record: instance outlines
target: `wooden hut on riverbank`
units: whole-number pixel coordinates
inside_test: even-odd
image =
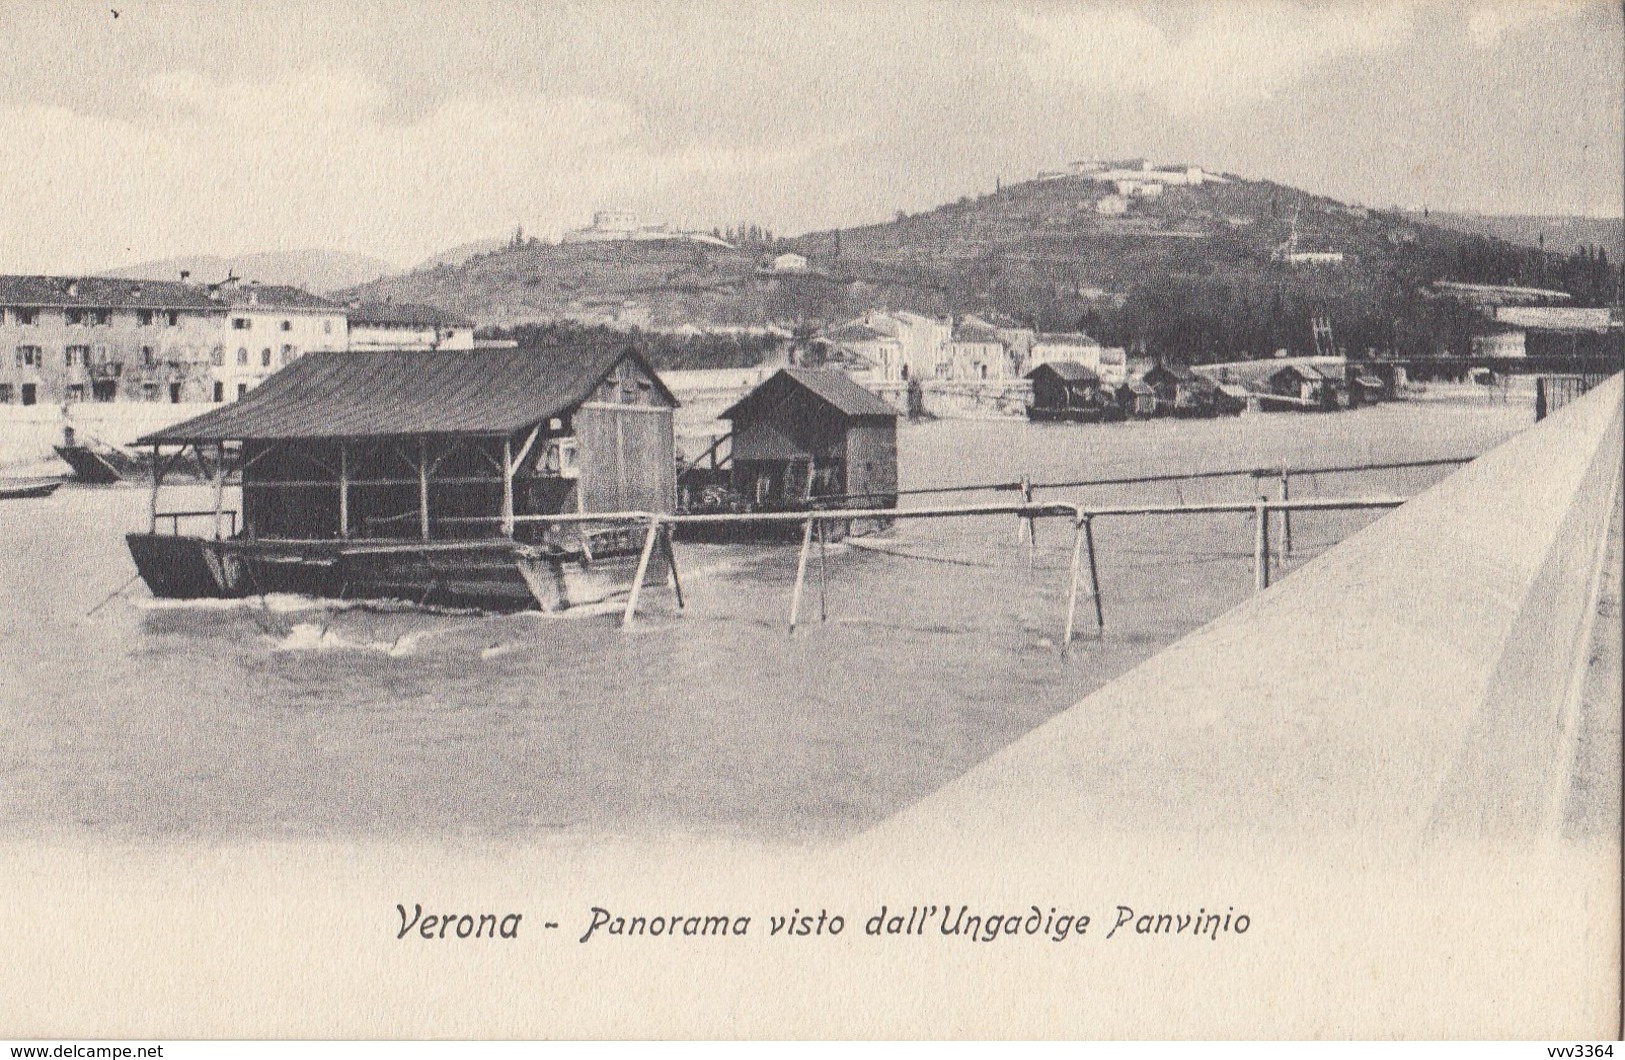
[[[1096,422],[1109,418],[1116,418],[1118,408],[1115,396],[1105,392],[1098,374],[1079,362],[1054,361],[1040,364],[1026,374],[1033,387],[1032,403],[1028,408],[1029,419],[1036,421],[1053,420],[1057,421]]]
[[[783,368],[720,415],[732,423],[732,489],[758,511],[801,510],[816,502],[821,507],[896,507],[898,485],[897,440],[898,411],[839,371]]]
[[[239,401],[143,438],[154,457],[152,520],[147,533],[127,535],[138,569],[156,596],[240,596],[282,590],[324,596],[387,597],[491,607],[563,607],[609,591],[618,561],[639,555],[638,529],[622,521],[593,526],[592,513],[671,511],[674,503],[673,396],[635,349],[607,346],[455,351],[315,353],[303,357]],[[211,470],[216,500],[212,511],[162,513],[157,499],[166,471],[190,448]],[[224,493],[229,484],[241,489],[241,523],[225,533]],[[213,535],[182,536],[179,522],[213,517]]]

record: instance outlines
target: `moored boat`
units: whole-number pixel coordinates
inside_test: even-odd
[[[672,419],[676,401],[641,355],[629,348],[590,347],[561,349],[311,354],[236,403],[141,439],[153,448],[154,498],[148,531],[126,535],[137,570],[155,596],[178,598],[238,597],[287,592],[327,598],[396,600],[497,610],[558,609],[602,601],[629,590],[639,568],[647,581],[674,564],[668,530],[650,517],[671,513],[675,494]],[[157,501],[166,470],[190,449],[216,489],[212,509],[162,512]],[[212,520],[212,534],[182,534],[181,521]],[[226,508],[226,489],[239,490],[242,510]]]
[[[0,481],[0,500],[42,498],[50,496],[64,483],[62,479],[45,479],[41,480],[29,480],[18,482],[8,482]]]

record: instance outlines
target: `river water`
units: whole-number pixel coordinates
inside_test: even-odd
[[[798,631],[786,633],[795,547],[678,545],[688,609],[679,615],[666,589],[646,589],[641,620],[627,633],[610,611],[485,616],[327,606],[293,597],[230,603],[154,602],[133,575],[122,534],[145,526],[145,490],[68,486],[49,499],[0,503],[0,836],[144,842],[286,838],[522,837],[539,833],[732,835],[773,842],[846,836],[910,804],[1252,592],[1251,516],[1177,516],[1096,521],[1106,632],[1097,638],[1087,600],[1079,608],[1081,639],[1064,658],[1059,648],[1072,536],[1060,520],[1043,524],[1031,566],[1013,518],[903,522],[885,536],[830,548],[824,606],[814,565]],[[1530,406],[1463,397],[1336,413],[1078,426],[958,420],[903,426],[899,439],[903,488],[1032,477],[1040,481],[1268,465],[1317,466],[1477,454],[1529,425]],[[1261,485],[1247,478],[1040,493],[1099,503],[1254,499]],[[1448,468],[1294,477],[1293,496],[1413,495],[1449,473]],[[1296,515],[1294,553],[1283,575],[1381,513]],[[1010,494],[972,494],[909,503],[1008,501]],[[181,489],[164,500],[169,507],[207,506]]]

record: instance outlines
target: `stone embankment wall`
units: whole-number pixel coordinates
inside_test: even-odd
[[[1618,375],[1577,402],[1497,448],[1246,602],[1109,684],[858,842],[983,842],[994,844],[1088,842],[1103,835],[1256,836],[1274,842],[1365,838],[1391,851],[1439,841],[1525,841],[1556,835],[1572,780],[1575,712],[1588,654],[1608,526],[1620,502],[1622,379]]]

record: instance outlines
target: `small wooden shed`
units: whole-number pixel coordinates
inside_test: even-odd
[[[1081,363],[1066,361],[1042,363],[1025,374],[1033,386],[1032,404],[1028,408],[1029,418],[1035,420],[1096,420],[1104,418],[1107,404],[1116,405],[1102,393],[1101,382],[1097,374]]]
[[[1295,399],[1301,407],[1327,409],[1335,407],[1337,390],[1334,381],[1324,372],[1313,364],[1286,365],[1270,375],[1266,380],[1270,393],[1282,397]]]
[[[1158,394],[1141,378],[1130,378],[1117,388],[1116,396],[1124,416],[1138,418],[1149,418],[1157,413],[1161,404]]]
[[[720,415],[732,423],[732,488],[758,511],[800,510],[817,498],[829,498],[822,507],[896,507],[898,485],[897,440],[898,411],[839,371],[786,368],[777,372]]]

